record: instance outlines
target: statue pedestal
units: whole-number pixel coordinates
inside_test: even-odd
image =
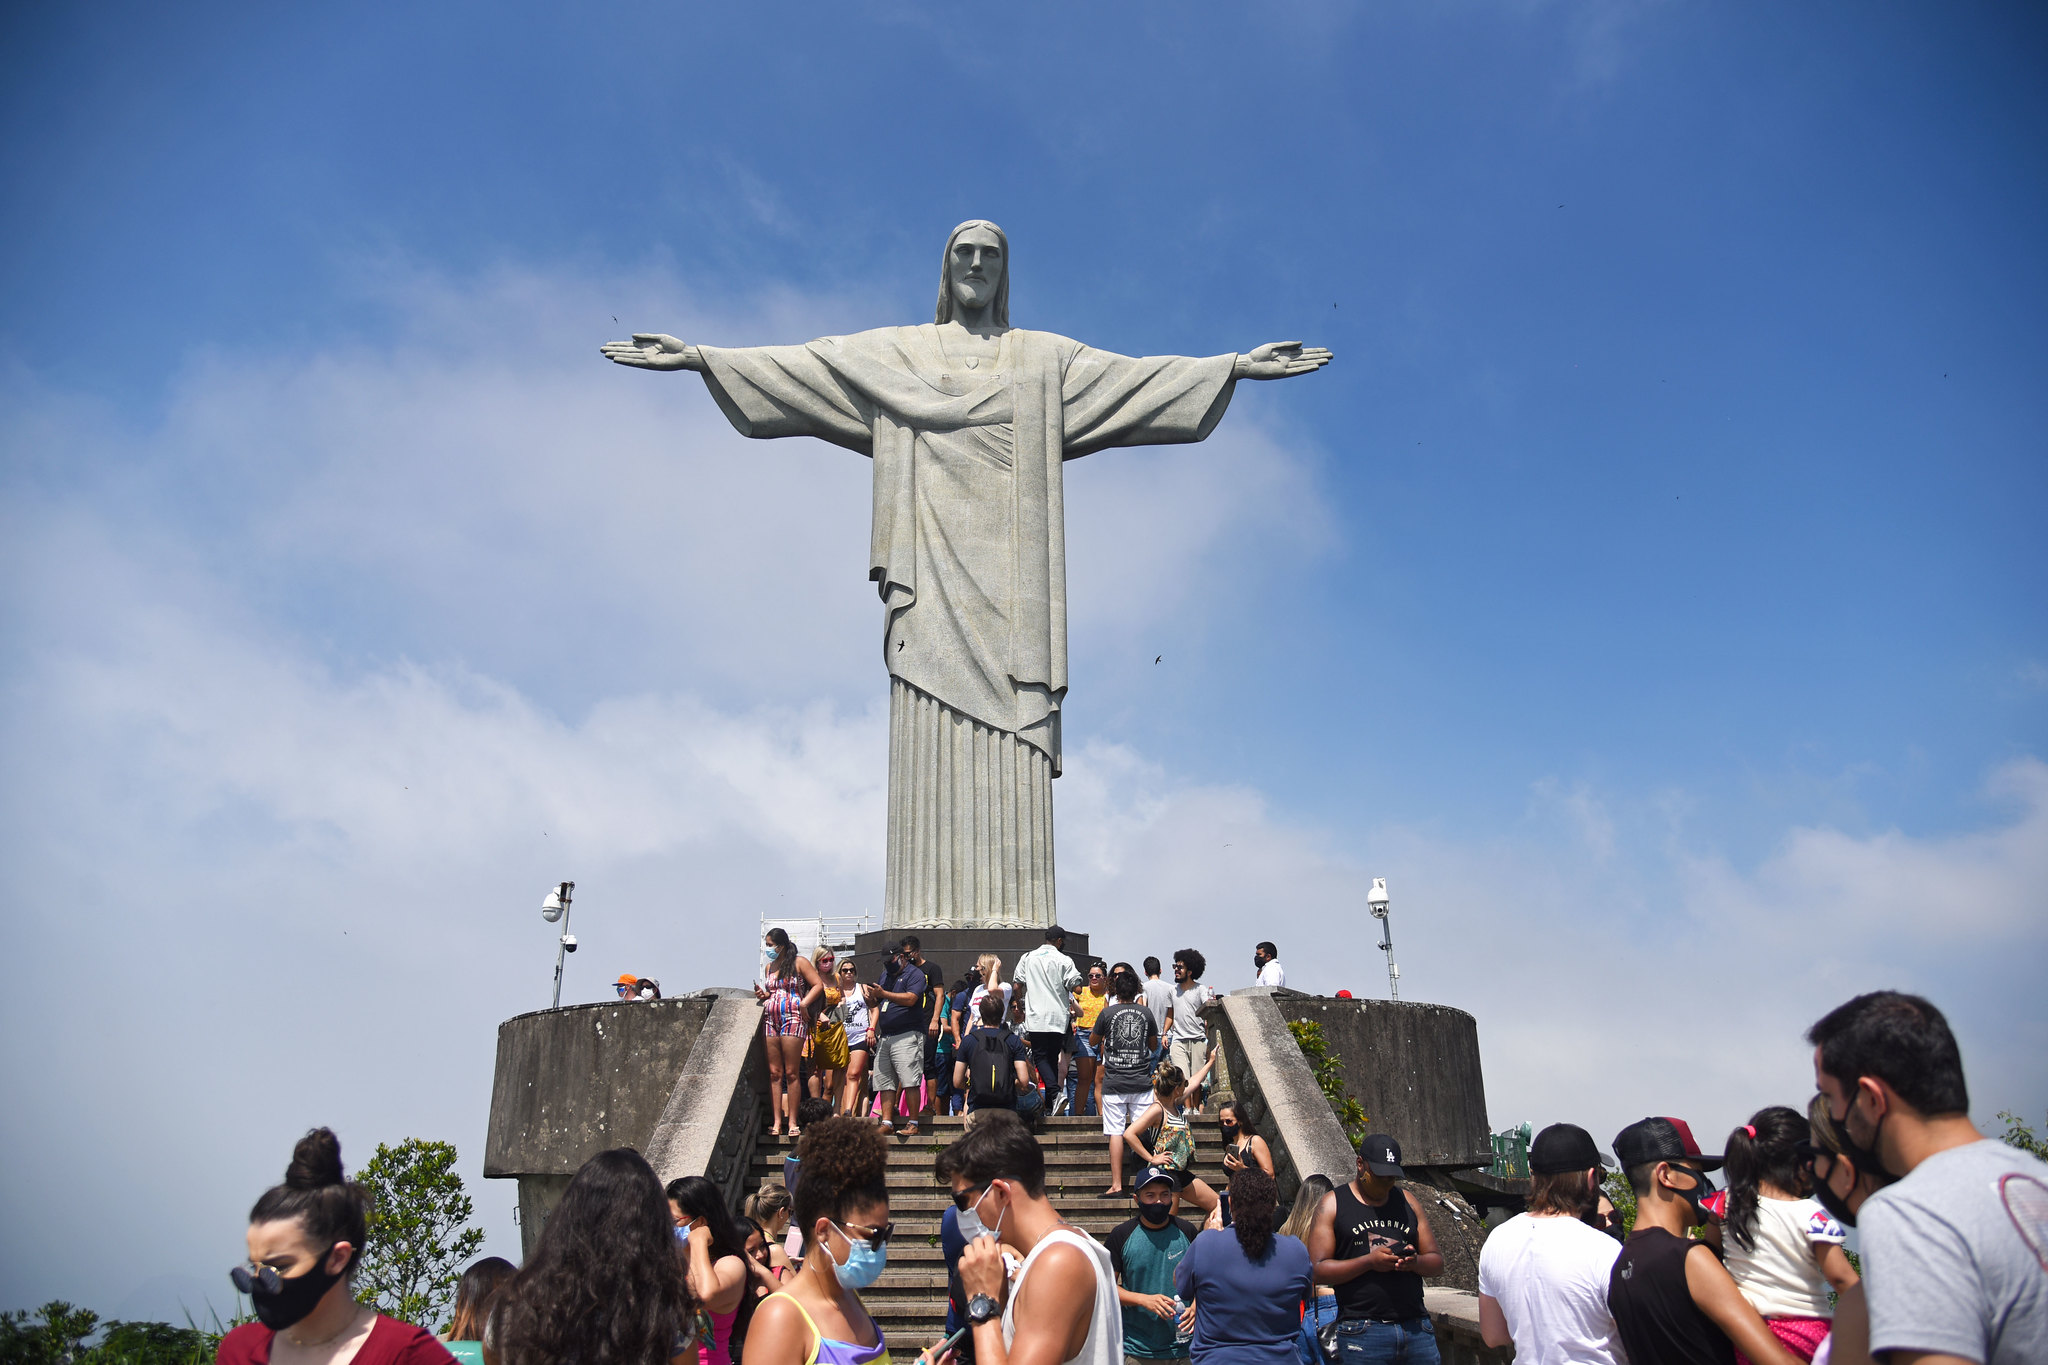
[[[913,928],[867,932],[856,936],[854,958],[861,981],[871,983],[879,980],[888,953],[908,934],[919,938],[921,951],[927,960],[943,969],[944,983],[950,987],[986,952],[1001,958],[1003,981],[1013,981],[1018,960],[1045,942],[1043,928]],[[1067,930],[1066,953],[1084,975],[1089,958],[1089,934]]]

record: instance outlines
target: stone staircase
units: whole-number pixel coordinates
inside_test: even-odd
[[[962,1135],[960,1118],[941,1119],[915,1137],[892,1137],[889,1167],[890,1216],[897,1229],[889,1246],[889,1268],[878,1283],[862,1294],[863,1302],[887,1335],[893,1359],[904,1360],[943,1335],[947,1278],[939,1237],[942,1212],[951,1202],[950,1191],[933,1181],[932,1166],[939,1150]],[[1100,1196],[1108,1181],[1107,1143],[1097,1118],[1050,1117],[1040,1138],[1046,1157],[1048,1196],[1063,1216],[1099,1240],[1135,1212],[1130,1198],[1106,1199]],[[794,1146],[788,1137],[761,1136],[745,1186],[749,1194],[766,1182],[780,1182],[783,1159]],[[1220,1144],[1211,1118],[1206,1128],[1198,1119],[1196,1173],[1216,1189],[1224,1184]]]

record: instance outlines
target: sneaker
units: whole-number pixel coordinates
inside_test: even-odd
[[[1054,1116],[1061,1116],[1066,1114],[1068,1109],[1068,1104],[1067,1097],[1063,1094],[1056,1099],[1053,1111]]]

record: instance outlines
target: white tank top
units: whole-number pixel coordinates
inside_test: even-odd
[[[1002,1322],[1006,1346],[1013,1343],[1016,1329],[1014,1315],[1026,1279],[1043,1250],[1059,1241],[1081,1248],[1089,1256],[1094,1269],[1095,1291],[1088,1333],[1078,1353],[1067,1360],[1063,1365],[1123,1365],[1123,1325],[1110,1254],[1105,1246],[1082,1233],[1058,1227],[1041,1238],[1023,1262],[1012,1283]]]

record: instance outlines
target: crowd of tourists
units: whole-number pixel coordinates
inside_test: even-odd
[[[1527,1209],[1490,1230],[1479,1255],[1479,1331],[1524,1365],[1943,1362],[2014,1365],[2048,1358],[2048,1165],[1973,1128],[1958,1047],[1940,1011],[1920,997],[1880,991],[1847,1001],[1809,1030],[1818,1091],[1804,1111],[1769,1105],[1728,1136],[1724,1153],[1704,1153],[1684,1120],[1657,1116],[1628,1125],[1611,1143],[1633,1212],[1603,1197],[1609,1165],[1585,1128],[1554,1123],[1532,1142]],[[853,1365],[902,1360],[861,1299],[887,1269],[891,1242],[926,1241],[934,1229],[895,1221],[890,1210],[888,1117],[855,1113],[842,1096],[806,1096],[789,1122],[802,1133],[781,1172],[736,1210],[702,1177],[662,1183],[639,1153],[623,1148],[594,1155],[571,1179],[522,1267],[488,1257],[462,1275],[451,1326],[441,1339],[357,1304],[348,1285],[366,1236],[367,1197],[343,1176],[338,1141],[324,1128],[300,1141],[286,1177],[251,1209],[247,1262],[231,1272],[258,1318],[222,1340],[220,1365],[434,1365],[452,1354],[488,1365]],[[936,1152],[931,1175],[952,1195],[936,1229],[947,1267],[948,1310],[916,1354],[927,1365],[1126,1365],[1133,1362],[1371,1365],[1441,1359],[1423,1283],[1444,1268],[1424,1203],[1404,1181],[1400,1144],[1384,1133],[1365,1137],[1350,1172],[1307,1175],[1283,1209],[1270,1152],[1239,1101],[1215,1107],[1228,1176],[1221,1191],[1189,1176],[1189,1100],[1210,1060],[1159,1055],[1147,1099],[1116,1102],[1142,1171],[1129,1182],[1132,1215],[1099,1242],[1069,1221],[1048,1193],[1045,1150],[1018,1105],[970,1105],[962,1136]],[[1112,1009],[1146,1012],[1145,1041],[1164,1055],[1174,1039],[1147,1010],[1134,974],[1113,963],[1092,1035],[1117,1035]],[[1013,1086],[1046,1086],[1049,1056],[1024,1029],[1025,1046],[1002,1048]],[[975,1009],[996,1030],[1015,1000],[994,973]],[[880,998],[913,996],[906,954]],[[876,1095],[906,1095],[912,1075],[892,1070]],[[1862,1274],[1844,1253],[1850,1227],[1859,1230]],[[1106,1056],[1104,1099],[1122,1093]]]

